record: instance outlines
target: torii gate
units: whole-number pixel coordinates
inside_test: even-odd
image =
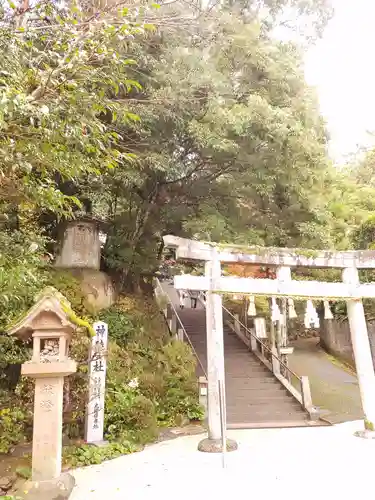
[[[231,293],[303,299],[328,300],[346,300],[352,342],[364,416],[364,430],[356,432],[357,436],[375,438],[375,376],[362,298],[375,298],[375,283],[361,284],[359,280],[358,269],[375,269],[375,251],[346,251],[342,252],[252,247],[244,247],[201,242],[168,235],[164,237],[164,246],[176,249],[176,259],[205,261],[205,276],[178,275],[174,279],[175,289],[184,289],[206,291],[207,345],[208,407],[209,441],[219,444],[224,438],[221,430],[219,385],[225,388],[222,304],[221,293]],[[225,277],[221,274],[221,262],[276,266],[276,279]],[[342,268],[342,283],[291,280],[291,267],[330,268]]]

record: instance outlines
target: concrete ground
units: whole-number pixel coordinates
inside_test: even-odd
[[[291,369],[299,375],[306,375],[309,377],[313,402],[317,406],[328,411],[326,416],[330,422],[337,423],[364,418],[363,415],[357,378],[355,374],[326,353],[319,347],[317,338],[300,339],[291,343],[294,347],[294,351],[293,355],[289,356],[289,365]]]
[[[162,500],[220,499],[230,498],[247,499],[257,494],[266,499],[291,500],[314,500],[318,497],[325,499],[353,500],[360,492],[373,491],[373,464],[375,453],[375,441],[354,437],[353,433],[363,428],[363,422],[351,422],[330,427],[230,431],[227,436],[238,440],[239,450],[226,454],[226,468],[222,468],[221,454],[215,455],[197,452],[197,444],[203,436],[188,436],[150,446],[140,453],[122,457],[102,464],[74,471],[77,484],[69,500],[115,500],[120,499],[143,500]]]

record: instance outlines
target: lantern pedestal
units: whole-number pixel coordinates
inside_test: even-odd
[[[22,374],[35,378],[34,415],[32,454],[32,477],[33,481],[45,481],[58,478],[61,473],[62,447],[62,432],[63,398],[64,376],[70,375],[76,371],[76,363],[70,359],[64,362],[47,364],[37,363],[25,363],[22,367]]]
[[[34,410],[34,417],[32,451],[32,480],[27,483],[19,494],[20,497],[29,500],[63,500],[68,499],[75,484],[75,480],[73,476],[61,473],[62,463],[62,430],[64,377],[76,372],[76,364],[71,358],[62,362],[50,363],[41,363],[29,362],[22,365],[22,375],[29,376],[35,379]]]
[[[20,491],[16,493],[16,498],[21,498],[27,500],[68,500],[75,485],[75,478],[70,474],[66,473],[53,480],[34,482],[36,481],[29,481],[25,483]]]

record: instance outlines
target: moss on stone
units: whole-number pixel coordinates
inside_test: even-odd
[[[67,316],[70,321],[77,326],[86,330],[90,337],[95,337],[96,333],[91,324],[86,320],[78,316],[73,310],[70,303],[66,298],[66,297],[53,287],[48,287],[44,289],[38,297],[37,300],[43,296],[48,295],[53,295],[58,299],[63,310]]]
[[[237,244],[221,243],[204,242],[204,243],[220,250],[226,250],[232,253],[245,253],[251,255],[262,255],[263,257],[270,256],[278,256],[288,254],[298,257],[300,256],[308,258],[316,258],[320,255],[321,251],[311,249],[289,248],[268,247],[254,246],[241,245]]]
[[[66,297],[53,287],[49,286],[49,287],[44,288],[41,292],[36,295],[35,300],[34,306],[28,311],[24,312],[7,326],[7,331],[11,330],[17,326],[29,313],[43,297],[52,296],[58,299],[62,309],[71,323],[77,326],[86,330],[90,337],[94,337],[96,333],[91,324],[86,320],[80,317],[72,310],[70,302],[66,298]]]
[[[370,421],[366,419],[364,421],[365,429],[369,431],[375,431],[375,427],[374,423],[373,423]]]
[[[73,310],[68,308],[63,304],[61,304],[64,311],[67,315],[68,318],[71,322],[79,327],[86,329],[87,333],[91,336],[89,337],[95,337],[96,333],[94,329],[88,321],[76,315]]]

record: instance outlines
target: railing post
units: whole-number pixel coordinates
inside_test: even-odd
[[[177,318],[175,312],[172,310],[170,322],[170,330],[172,334],[177,334]]]
[[[281,354],[280,349],[287,346],[288,341],[287,332],[286,310],[287,308],[285,297],[281,299],[281,316],[277,328],[277,347],[280,358],[282,362],[286,363],[286,356]],[[292,280],[291,271],[290,267],[281,266],[276,269],[276,277],[280,284],[285,283],[290,283]]]
[[[256,352],[258,350],[258,346],[256,337],[252,335],[250,337],[251,352]]]
[[[177,339],[182,342],[184,341],[184,332],[182,328],[177,328]]]
[[[165,315],[169,328],[171,327],[171,323],[170,322],[172,315],[172,308],[170,303],[167,303],[166,309],[166,313]]]
[[[258,348],[258,342],[257,344],[256,339],[261,339],[260,346],[261,356],[265,357],[264,347],[263,342],[263,340],[267,338],[266,326],[265,319],[261,317],[256,317],[255,319],[254,317],[254,322],[255,332],[256,338],[255,340],[256,348]]]
[[[301,382],[301,389],[302,401],[304,409],[308,412],[312,421],[316,421],[320,419],[320,414],[319,409],[313,406],[311,391],[310,385],[309,381],[308,376],[301,376],[300,380]]]
[[[204,409],[204,420],[208,419],[207,418],[208,412],[208,382],[206,378],[207,377],[202,376],[198,378],[199,398],[199,403]]]
[[[304,408],[307,410],[311,409],[312,405],[312,399],[310,386],[308,377],[306,376],[301,376],[301,389],[303,404]]]
[[[276,346],[274,345],[273,345],[271,350],[272,352],[272,369],[274,374],[280,374],[280,363],[278,357],[278,351]]]
[[[239,334],[241,333],[241,329],[239,317],[239,314],[234,314],[234,328],[236,333]]]

